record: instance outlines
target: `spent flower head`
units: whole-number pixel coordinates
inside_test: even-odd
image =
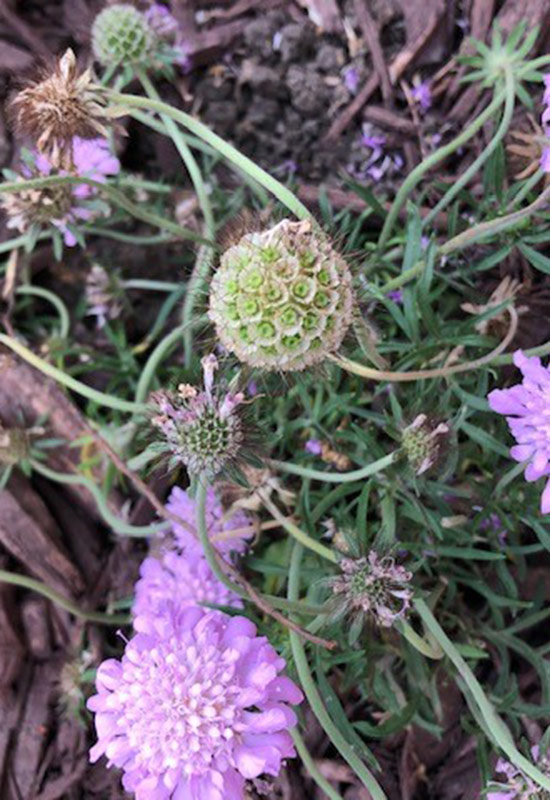
[[[47,155],[55,166],[71,166],[72,149],[75,136],[85,139],[108,135],[108,119],[101,87],[95,84],[90,70],[79,72],[73,51],[68,49],[58,62],[53,72],[44,76],[41,80],[29,86],[17,94],[12,103],[16,124],[20,133],[31,138],[39,151]]]
[[[540,358],[527,356],[519,349],[514,355],[514,363],[520,370],[523,376],[522,382],[506,389],[495,389],[488,396],[489,405],[493,411],[505,415],[509,428],[517,443],[510,451],[511,458],[519,462],[526,462],[525,479],[530,482],[535,481],[544,476],[550,478],[550,368],[542,366]],[[550,512],[550,480],[548,480],[541,499],[541,511],[546,514]]]
[[[219,500],[213,487],[209,486],[207,490],[205,512],[206,524],[209,538],[218,551],[223,554],[244,552],[247,546],[247,541],[253,534],[252,519],[241,509],[226,511]],[[196,502],[188,492],[178,487],[174,487],[168,499],[166,506],[167,510],[179,517],[194,528],[196,524]],[[174,523],[173,532],[177,545],[186,552],[195,551],[202,553],[202,548],[197,538],[189,531],[182,526]]]
[[[172,454],[172,462],[183,462],[191,475],[197,475],[203,472],[210,476],[214,476],[235,461],[241,450],[244,438],[243,422],[237,408],[244,400],[243,393],[220,392],[214,384],[214,374],[218,366],[217,358],[212,354],[202,359],[204,378],[204,389],[200,390],[188,384],[181,384],[176,392],[161,391],[153,393],[152,400],[158,412],[152,419],[152,424],[161,431],[165,438],[164,449]]]
[[[294,222],[284,220],[266,231],[246,234],[222,255],[220,265],[212,280],[209,304],[209,315],[223,346],[246,364],[264,369],[282,371],[301,370],[325,360],[328,355],[338,350],[351,324],[353,309],[353,298],[351,274],[346,263],[333,247],[327,237],[308,221]]]
[[[100,665],[97,675],[97,694],[88,701],[88,707],[94,712],[98,741],[91,751],[92,762],[106,754],[109,765],[123,769],[123,786],[139,800],[178,798],[192,800],[243,800],[245,779],[253,779],[264,773],[277,776],[284,760],[295,755],[289,731],[297,722],[289,704],[301,703],[302,693],[290,679],[280,674],[286,666],[265,637],[257,637],[255,626],[247,619],[195,607],[167,613],[161,617],[151,617],[128,643],[121,661],[110,659]]]
[[[412,423],[403,430],[401,445],[408,461],[416,475],[421,475],[437,464],[441,458],[450,433],[450,426],[446,423],[433,421],[426,414],[421,413],[414,419]]]
[[[412,595],[411,581],[412,573],[400,565],[396,565],[394,559],[388,556],[381,557],[372,549],[366,557],[357,558],[342,558],[339,564],[341,571],[337,577],[329,579],[329,584],[336,598],[335,605],[337,616],[354,616],[357,627],[361,627],[368,618],[383,627],[390,627],[399,619],[405,616],[410,606]]]
[[[106,270],[99,264],[93,264],[86,278],[85,293],[87,309],[86,315],[96,317],[98,329],[102,327],[109,321],[119,317],[123,309],[124,292],[119,277],[115,274]]]
[[[151,616],[162,617],[169,613],[171,608],[182,609],[203,604],[242,608],[242,602],[238,596],[224,585],[212,572],[204,555],[196,549],[186,549],[183,554],[168,549],[158,558],[150,556],[143,560],[140,569],[140,577],[135,586],[135,595],[132,610],[135,630],[141,630],[144,619]]]
[[[67,246],[74,246],[77,242],[79,224],[109,213],[109,207],[98,195],[98,188],[87,185],[60,184],[41,188],[27,188],[2,196],[0,203],[8,218],[7,227],[16,229],[23,233],[34,227],[38,229],[51,226],[61,233]],[[120,162],[110,151],[109,144],[105,139],[99,138],[88,140],[76,136],[72,144],[72,165],[70,171],[60,170],[48,156],[34,152],[28,157],[20,175],[16,175],[16,180],[23,184],[27,179],[70,174],[103,183],[110,176],[117,174],[120,169]]]

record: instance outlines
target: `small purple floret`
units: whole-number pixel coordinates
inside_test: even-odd
[[[243,617],[230,617],[218,611],[189,608],[145,620],[141,631],[128,642],[121,660],[109,659],[100,665],[96,677],[97,694],[87,702],[94,714],[98,741],[89,754],[93,763],[106,754],[109,765],[123,769],[123,786],[139,800],[243,800],[246,779],[253,779],[262,774],[277,775],[285,759],[296,755],[289,731],[296,723],[296,716],[290,706],[301,702],[302,694],[296,685],[282,673],[286,664],[264,637],[258,637],[253,623]]]
[[[519,462],[527,462],[525,470],[525,479],[531,482],[550,475],[550,367],[543,367],[539,357],[528,357],[519,349],[514,355],[514,364],[522,371],[523,381],[509,388],[493,390],[488,396],[489,405],[493,411],[505,415],[509,428],[517,443],[510,451],[511,458]],[[550,513],[550,479],[543,492],[541,502],[541,511],[545,514]]]
[[[316,439],[310,439],[305,442],[304,446],[304,450],[309,454],[319,456],[322,452],[322,444],[320,440]]]
[[[413,98],[420,110],[424,113],[431,107],[432,103],[431,86],[430,81],[426,80],[413,87],[411,93]]]

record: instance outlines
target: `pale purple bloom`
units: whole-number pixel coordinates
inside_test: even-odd
[[[187,548],[183,554],[170,550],[165,552],[158,558],[151,556],[145,558],[140,567],[140,577],[135,586],[135,595],[132,610],[135,630],[140,631],[145,617],[154,616],[164,616],[169,613],[171,608],[183,609],[192,606],[204,604],[242,608],[242,602],[238,596],[221,582],[213,573],[205,557],[198,550]]]
[[[247,392],[249,396],[254,396],[258,394],[259,390],[257,382],[253,380],[250,380],[247,386]]]
[[[354,67],[350,66],[345,69],[344,74],[344,84],[350,93],[354,95],[357,93],[359,85],[359,74],[358,70]]]
[[[322,444],[320,440],[316,439],[310,439],[305,442],[304,449],[308,454],[319,456],[322,452]]]
[[[289,678],[280,674],[286,666],[266,638],[256,636],[256,626],[247,619],[195,607],[143,619],[143,628],[127,644],[121,661],[110,659],[100,665],[96,677],[97,694],[88,700],[88,708],[94,712],[98,741],[89,754],[93,763],[106,754],[109,765],[123,769],[123,787],[140,800],[244,800],[245,779],[254,779],[262,774],[277,775],[284,760],[296,755],[289,731],[296,723],[296,717],[289,704],[301,703],[302,693]]]
[[[430,81],[425,80],[412,88],[411,95],[421,111],[424,113],[431,107],[432,101]]]
[[[186,72],[190,66],[190,61],[182,30],[178,21],[167,7],[159,3],[153,3],[151,7],[145,12],[146,19],[150,27],[159,39],[169,45],[171,49],[172,60],[177,64]]]
[[[73,141],[73,158],[76,175],[102,183],[106,182],[107,177],[115,175],[120,171],[120,162],[111,152],[109,142],[103,138],[99,138],[88,140],[75,137]],[[97,211],[88,206],[85,201],[97,196],[98,191],[95,187],[83,184],[72,187],[72,195],[75,201],[71,208],[59,218],[51,219],[51,223],[63,234],[65,244],[70,247],[76,245],[77,240],[70,227],[78,227],[78,223],[82,221],[88,221],[97,216]],[[35,152],[33,156],[35,170],[40,175],[47,176],[53,173],[53,167],[47,156]],[[22,173],[28,178],[33,177],[33,170],[26,167]],[[13,224],[8,223],[8,227],[20,227],[17,220],[13,220]]]
[[[510,450],[511,457],[518,462],[528,462],[524,473],[527,481],[531,482],[550,475],[550,369],[542,365],[539,357],[528,357],[519,349],[514,355],[514,364],[521,370],[523,377],[522,382],[504,390],[495,389],[488,396],[489,405],[493,411],[505,415],[510,430],[517,442]],[[541,502],[541,511],[546,514],[550,512],[550,479],[543,492]]]
[[[383,148],[386,142],[386,137],[382,135],[374,135],[365,127],[361,140],[363,145],[372,151],[369,161],[373,162],[379,159],[383,154]]]
[[[211,541],[221,553],[226,554],[231,552],[240,553],[244,552],[247,546],[247,540],[252,536],[253,530],[251,520],[244,511],[238,510],[230,514],[226,514],[213,489],[210,485],[207,491],[205,512],[208,534]],[[169,512],[181,518],[195,529],[196,521],[196,503],[185,490],[174,486],[165,506]],[[178,546],[188,552],[192,550],[202,552],[198,539],[191,533],[175,522],[173,529],[174,535]]]

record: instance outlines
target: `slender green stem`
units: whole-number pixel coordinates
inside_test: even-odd
[[[260,492],[260,498],[264,506],[271,514],[291,536],[305,547],[333,563],[337,563],[339,559],[337,554],[332,550],[311,537],[283,514],[279,510],[266,494]]]
[[[130,234],[111,229],[110,227],[104,226],[83,225],[81,229],[84,233],[100,236],[104,238],[108,238],[137,246],[155,246],[161,244],[169,244],[180,240],[173,235],[160,234],[147,236],[142,236],[132,233]]]
[[[214,244],[191,230],[181,226],[174,222],[163,217],[148,211],[142,206],[134,204],[121,192],[108,183],[102,183],[83,176],[61,175],[54,175],[39,178],[0,183],[0,193],[15,193],[32,189],[39,189],[65,185],[80,185],[84,184],[94,188],[106,196],[115,204],[126,210],[129,214],[154,226],[169,231],[181,239],[187,239],[203,244]]]
[[[498,111],[505,99],[505,92],[501,91],[495,96],[489,106],[460,134],[448,144],[438,149],[419,164],[407,177],[398,191],[385,221],[378,243],[378,249],[382,251],[390,236],[401,209],[409,195],[427,172],[441,161],[454,152],[476,134],[479,129]]]
[[[16,294],[21,295],[26,295],[39,297],[48,301],[55,307],[58,313],[60,322],[59,335],[62,340],[66,339],[69,333],[70,327],[70,318],[69,313],[64,303],[57,295],[50,291],[43,288],[29,285],[23,285],[16,288]]]
[[[411,280],[418,275],[422,273],[426,265],[425,259],[421,259],[412,266],[412,267],[405,271],[395,278],[388,281],[381,286],[377,287],[379,292],[385,295],[394,290],[399,288]]]
[[[313,480],[317,480],[329,483],[347,483],[362,480],[385,469],[392,464],[396,462],[400,455],[400,451],[396,450],[360,469],[340,473],[328,472],[308,468],[303,466],[276,460],[270,460],[270,465],[281,471],[296,475]]]
[[[214,241],[216,230],[212,208],[208,192],[199,167],[181,131],[171,117],[161,111],[160,116],[190,175],[204,219],[205,238]],[[212,247],[200,246],[195,265],[188,287],[183,309],[182,322],[186,327],[184,335],[185,366],[189,368],[192,356],[193,338],[193,327],[187,324],[192,319],[195,305],[203,287],[207,280],[213,263],[215,251]],[[158,103],[163,102],[143,69],[136,72],[150,99]]]
[[[426,216],[423,221],[423,225],[427,225],[445,208],[479,171],[483,165],[500,144],[508,130],[513,116],[515,100],[515,80],[511,67],[505,66],[505,106],[501,122],[494,136],[490,139],[489,144],[453,184],[432,210]]]
[[[146,290],[170,293],[177,291],[181,288],[182,284],[169,282],[144,279],[132,279],[123,281],[122,285],[124,289],[129,290],[135,289]]]
[[[540,357],[550,354],[550,341],[541,345],[523,351],[525,356],[536,356]],[[512,364],[514,355],[513,353],[508,353],[493,359],[492,366],[499,366]]]
[[[132,413],[141,413],[147,409],[145,405],[123,400],[96,390],[80,382],[37,356],[30,350],[15,339],[4,334],[0,334],[0,344],[4,345],[10,349],[39,371],[55,380],[69,389],[94,402],[101,406],[105,406],[120,411]]]
[[[112,100],[119,103],[122,108],[134,108],[150,110],[163,114],[171,118],[215,148],[218,152],[270,192],[298,218],[313,220],[312,216],[309,211],[296,197],[290,190],[260,167],[192,116],[174,108],[163,102],[133,95],[113,92],[111,96]]]
[[[481,240],[514,227],[528,218],[533,214],[545,208],[550,198],[550,185],[538,197],[533,203],[517,211],[474,226],[459,234],[440,247],[438,251],[438,255],[447,255],[457,250],[463,249],[477,243]]]
[[[40,581],[21,575],[0,569],[0,583],[5,583],[17,586],[31,590],[43,596],[73,615],[88,622],[104,625],[110,625],[117,626],[129,624],[131,620],[128,615],[121,615],[86,611],[81,608],[70,600]]]
[[[430,659],[439,660],[443,657],[444,654],[441,648],[436,643],[435,647],[423,638],[404,620],[399,620],[395,625],[396,629],[403,635],[405,639],[421,653]]]
[[[208,486],[208,479],[205,474],[201,474],[198,479],[197,484],[196,499],[196,524],[198,536],[204,552],[205,556],[212,571],[215,575],[224,585],[243,599],[248,599],[248,594],[240,587],[231,581],[222,568],[219,561],[218,556],[209,538],[206,520],[206,501]]]
[[[172,293],[166,298],[161,307],[153,325],[143,340],[132,348],[132,353],[140,353],[149,348],[149,347],[156,338],[162,329],[177,303],[181,300],[186,288],[185,284],[182,284],[178,290]]]
[[[310,776],[330,800],[343,800],[342,796],[337,792],[319,770],[314,760],[308,750],[302,737],[295,727],[290,732],[299,756],[304,766],[307,770]]]
[[[28,236],[27,232],[24,234],[15,238],[9,239],[4,242],[0,243],[0,254],[14,250],[23,247],[27,244]]]
[[[299,635],[293,631],[289,631],[291,646],[295,664],[302,687],[312,711],[315,715],[322,728],[342,757],[355,773],[365,787],[370,793],[373,800],[387,800],[386,796],[375,778],[334,723],[324,704],[311,672],[303,643]],[[287,596],[290,601],[295,602],[299,600],[300,572],[303,549],[301,544],[295,542],[292,554],[289,575]]]
[[[119,519],[110,509],[102,491],[92,480],[83,475],[58,473],[36,460],[31,460],[32,468],[44,477],[55,482],[66,485],[79,485],[84,487],[91,493],[104,520],[119,535],[135,537],[146,537],[153,536],[171,527],[172,523],[167,521],[146,526],[134,526]]]
[[[174,329],[160,341],[150,355],[145,365],[142,370],[135,393],[135,403],[138,405],[145,403],[149,392],[151,383],[153,379],[158,366],[166,355],[176,344],[181,343],[184,331],[184,326],[180,325]]]
[[[418,599],[414,601],[415,608],[426,627],[434,637],[457,670],[468,689],[470,694],[465,696],[468,702],[474,702],[490,733],[495,742],[507,756],[514,765],[544,789],[550,790],[550,777],[544,775],[541,771],[519,752],[515,746],[511,733],[492,705],[469,666],[440,626],[424,600]]]

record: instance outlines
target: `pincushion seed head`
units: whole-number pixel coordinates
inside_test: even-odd
[[[268,370],[299,371],[321,362],[331,353],[338,350],[351,324],[353,308],[352,276],[346,263],[322,232],[314,229],[309,221],[295,222],[285,220],[266,231],[246,234],[222,255],[220,265],[212,280],[209,303],[209,315],[222,345],[248,365]]]
[[[402,447],[409,463],[416,474],[421,475],[433,467],[441,458],[445,445],[450,433],[450,426],[446,423],[437,423],[430,419],[424,414],[419,414],[407,428],[402,432]]]
[[[118,3],[105,8],[96,18],[92,27],[92,47],[94,55],[103,66],[115,66],[119,64],[137,64],[146,62],[153,52],[155,45],[155,35],[143,14],[132,5],[128,3]]]

